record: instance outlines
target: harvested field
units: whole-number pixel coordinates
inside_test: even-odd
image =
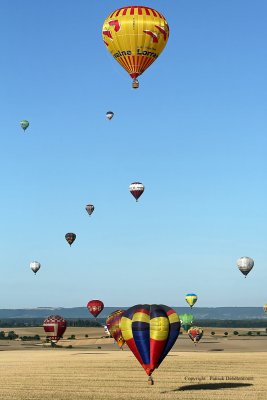
[[[224,329],[213,338],[206,334],[196,348],[186,335],[181,335],[177,341],[173,351],[171,351],[158,370],[154,372],[155,386],[147,385],[147,377],[144,371],[130,351],[120,351],[111,339],[102,339],[103,330],[98,328],[70,328],[64,338],[75,333],[76,340],[60,340],[62,347],[56,348],[34,342],[0,341],[0,369],[1,383],[0,400],[44,400],[48,399],[59,400],[72,398],[102,400],[128,399],[143,400],[149,399],[228,400],[232,399],[267,400],[267,337],[235,337],[229,332],[230,337],[223,337]],[[15,332],[24,335],[44,334],[39,328],[25,328],[20,332],[17,328]],[[70,342],[73,347],[68,349]],[[85,333],[90,336],[85,339]]]
[[[140,400],[144,399],[203,399],[230,400],[239,398],[253,400],[266,400],[267,386],[267,372],[266,353],[204,353],[194,352],[188,353],[171,352],[158,370],[154,372],[155,385],[150,387],[147,383],[147,378],[143,370],[130,352],[98,351],[81,351],[51,348],[44,351],[20,351],[2,352],[0,366],[1,386],[0,399],[27,400],[51,399],[56,400],[76,398],[101,400],[130,399]]]

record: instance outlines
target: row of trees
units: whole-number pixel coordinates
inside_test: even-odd
[[[29,336],[23,336],[19,337],[14,331],[10,331],[6,333],[4,331],[0,331],[0,340],[14,340],[19,338],[20,339],[23,341],[29,341],[40,340],[40,336],[39,335]]]

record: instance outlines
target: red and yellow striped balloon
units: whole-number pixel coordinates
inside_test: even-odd
[[[136,78],[144,72],[159,56],[165,47],[169,37],[169,26],[164,16],[160,13],[152,8],[141,6],[128,6],[113,11],[107,18],[104,23],[102,31],[103,40],[106,45],[108,50],[119,64],[125,69],[134,80],[138,82]]]

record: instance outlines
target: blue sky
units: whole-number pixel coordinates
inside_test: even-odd
[[[267,194],[266,182],[267,170],[266,150],[267,144],[267,45],[267,4],[265,0],[248,1],[244,0],[146,1],[144,5],[151,6],[164,14],[170,25],[170,38],[162,55],[140,78],[140,88],[134,92],[131,87],[131,79],[107,51],[101,37],[102,23],[111,11],[129,4],[123,1],[69,0],[46,1],[26,0],[2,0],[0,8],[2,17],[0,29],[1,123],[0,164],[2,193],[0,199],[1,227],[1,279],[0,308],[51,306],[84,306],[90,298],[101,298],[107,306],[130,306],[137,303],[162,303],[172,306],[185,306],[184,295],[190,291],[199,295],[197,306],[260,306],[266,302],[267,254],[266,242]],[[236,268],[236,259],[246,255],[254,258],[255,266],[246,279]],[[145,192],[137,204],[128,191],[129,183],[140,180],[145,186]],[[70,249],[64,238],[65,232],[76,232],[76,241]],[[36,276],[30,271],[29,263],[38,260],[43,266]],[[95,211],[90,219],[84,208],[87,203],[95,204]],[[21,119],[30,120],[30,126],[24,134],[19,125]],[[112,121],[106,120],[105,114],[109,109],[116,113]]]

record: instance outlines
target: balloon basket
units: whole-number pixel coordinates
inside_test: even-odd
[[[136,79],[134,79],[132,83],[132,88],[135,89],[139,88],[139,81]]]
[[[148,385],[154,385],[154,381],[152,377],[150,376],[148,379]]]

